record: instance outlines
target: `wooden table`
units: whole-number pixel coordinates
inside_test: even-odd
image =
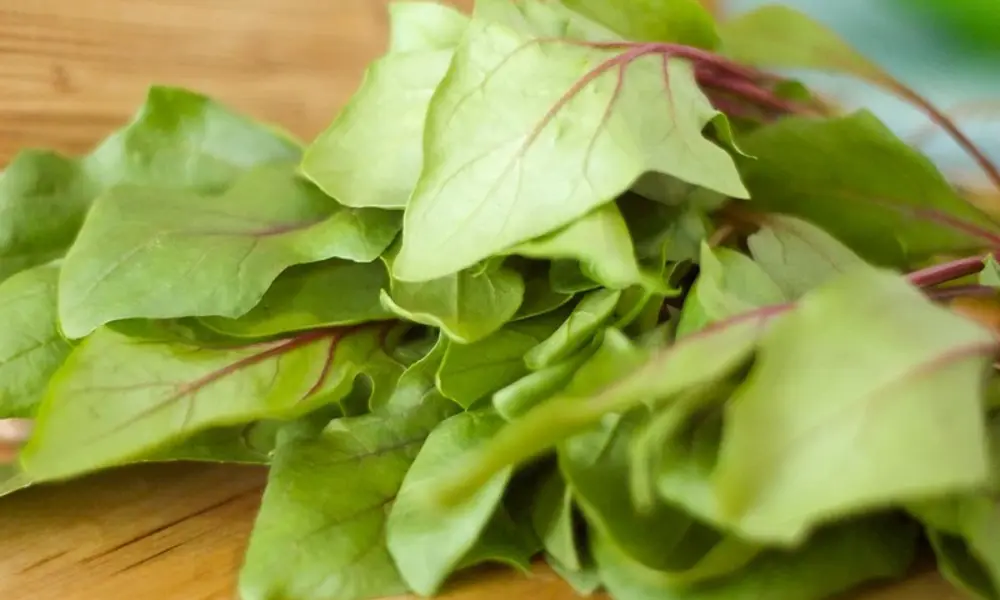
[[[0,500],[0,598],[16,600],[115,600],[121,598],[160,600],[234,600],[235,578],[266,476],[261,468],[174,464],[126,468],[65,485],[31,489]],[[507,598],[530,598],[534,600],[570,600],[576,596],[552,573],[540,566],[530,578],[507,571],[483,571],[458,583],[444,597],[448,600],[501,600]],[[858,596],[856,600],[958,600],[962,598],[931,572],[892,587],[870,591]]]
[[[152,82],[192,87],[259,118],[276,121],[307,139],[322,129],[358,83],[365,64],[383,50],[386,32],[385,0],[0,0],[0,165],[6,163],[20,147],[41,146],[67,151],[84,151],[130,117]],[[260,469],[210,466],[174,465],[126,469],[67,485],[29,490],[0,501],[0,598],[15,600],[227,600],[233,598],[233,584],[265,477]],[[558,600],[572,595],[551,573],[541,569],[531,578],[495,573],[480,575],[473,585],[460,585],[449,598],[475,600],[507,597]],[[957,600],[957,596],[935,576],[925,574],[895,588],[868,593],[864,600]],[[467,7],[472,0],[452,0]]]

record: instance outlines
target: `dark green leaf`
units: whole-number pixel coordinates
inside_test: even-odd
[[[594,536],[592,547],[602,581],[615,600],[752,600],[760,598],[771,600],[823,600],[852,589],[860,583],[899,577],[905,573],[912,559],[916,536],[912,525],[891,520],[876,519],[845,524],[822,532],[794,552],[773,551],[763,555],[731,577],[691,587],[680,587],[667,576],[632,560],[603,537]]]
[[[902,265],[941,253],[970,251],[989,244],[999,229],[990,219],[959,196],[930,161],[899,139],[870,112],[860,111],[846,116],[822,119],[790,117],[754,131],[742,140],[745,149],[756,158],[745,162],[742,174],[758,208],[805,218],[839,239],[864,258],[883,265]]]

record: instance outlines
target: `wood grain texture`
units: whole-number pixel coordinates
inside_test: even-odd
[[[21,147],[49,147],[72,152],[85,151],[131,116],[152,82],[195,88],[260,119],[278,122],[300,136],[310,137],[322,129],[355,88],[366,63],[385,48],[385,0],[0,0],[0,166]],[[199,465],[163,465],[128,468],[72,483],[28,490],[0,501],[0,598],[15,600],[233,600],[235,578],[265,478],[261,469]],[[509,598],[568,600],[573,595],[551,572],[540,568],[530,579],[505,572],[485,572],[463,580],[446,596],[453,600],[498,600]],[[864,600],[959,600],[957,596],[934,575],[923,575],[897,586],[868,593]]]

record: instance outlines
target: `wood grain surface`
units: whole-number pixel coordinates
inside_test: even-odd
[[[0,166],[22,147],[49,147],[72,152],[84,151],[130,117],[152,82],[180,85],[200,90],[260,119],[279,122],[298,135],[308,138],[322,129],[356,86],[366,63],[383,50],[387,23],[383,0],[0,0]],[[262,469],[176,464],[127,468],[69,484],[33,488],[0,501],[0,598],[15,600],[230,600],[235,597],[234,582],[265,478]],[[541,568],[530,578],[503,572],[482,572],[459,583],[447,596],[454,600],[491,600],[495,598],[568,599],[573,595],[551,572]],[[934,575],[919,575],[900,585],[867,593],[864,600],[958,600],[958,596]]]

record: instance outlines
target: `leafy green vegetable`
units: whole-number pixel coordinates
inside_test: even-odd
[[[863,266],[864,262],[849,248],[818,227],[800,219],[781,215],[772,215],[767,218],[765,226],[747,238],[747,243],[755,261],[781,289],[787,299],[796,299],[838,275]]]
[[[83,473],[127,461],[208,428],[268,418],[284,418],[303,414],[320,404],[335,403],[348,394],[356,376],[380,354],[383,330],[377,327],[322,329],[283,340],[211,350],[184,343],[150,343],[101,329],[79,345],[52,379],[38,413],[34,435],[20,457],[25,470],[34,479],[55,479]]]
[[[0,283],[0,316],[5,324],[4,333],[0,338],[0,418],[26,418],[34,415],[37,405],[50,379],[71,350],[70,344],[63,338],[58,328],[56,298],[59,267],[50,263],[24,271]]]
[[[726,408],[726,423],[715,480],[723,511],[746,537],[773,543],[798,543],[813,527],[833,519],[941,492],[984,484],[990,475],[980,382],[997,344],[990,332],[965,319],[933,305],[895,274],[863,268],[837,278],[806,296],[798,307],[764,334],[753,371]]]
[[[379,303],[380,292],[389,285],[386,268],[380,262],[358,263],[336,259],[318,263],[290,267],[277,278],[255,307],[239,318],[207,317],[201,319],[201,323],[222,334],[235,337],[264,337],[325,327],[349,325],[391,319],[393,315]]]
[[[200,94],[172,87],[154,86],[149,90],[145,103],[128,125],[108,138],[91,154],[81,159],[73,159],[49,151],[25,150],[16,157],[0,176],[0,281],[22,270],[61,258],[71,246],[93,200],[100,192],[120,183],[151,185],[160,188],[212,191],[226,186],[246,168],[268,162],[297,160],[300,150],[296,142],[229,110]]]
[[[449,275],[517,244],[553,232],[624,192],[643,171],[655,170],[735,196],[747,196],[729,155],[702,136],[702,127],[721,118],[694,83],[694,71],[687,62],[625,52],[621,53],[559,41],[535,43],[525,33],[475,17],[456,51],[450,70],[432,98],[426,125],[424,169],[407,206],[402,247],[392,273],[401,280],[426,280]],[[494,110],[503,110],[504,128],[487,128],[476,126]],[[478,94],[485,82],[488,94]]]
[[[820,600],[851,589],[859,583],[898,577],[906,572],[913,555],[914,529],[895,522],[874,520],[851,523],[822,532],[795,553],[772,552],[761,557],[733,576],[695,587],[678,587],[661,573],[636,562],[599,536],[594,538],[592,546],[602,580],[614,598],[622,600],[642,600],[656,598],[667,598],[679,600],[722,600],[764,597],[776,600]]]
[[[318,137],[306,151],[301,168],[302,172],[325,192],[347,206],[358,207],[403,208],[420,173],[423,152],[421,143],[427,109],[434,91],[446,74],[455,48],[469,19],[451,8],[428,2],[395,4],[392,11],[390,52],[369,67],[361,87],[330,127]]]
[[[904,265],[942,253],[967,252],[988,244],[998,233],[997,225],[958,195],[928,159],[906,145],[870,113],[863,110],[846,116],[824,119],[790,118],[760,128],[741,140],[744,149],[756,158],[747,161],[741,172],[758,208],[800,217],[825,229],[866,259],[888,266]],[[809,152],[796,151],[807,144]]]
[[[138,186],[121,186],[98,198],[62,267],[59,285],[59,313],[63,331],[71,338],[83,337],[107,322],[130,318],[167,318],[187,316],[239,317],[254,307],[277,276],[289,266],[337,257],[364,262],[375,260],[391,242],[399,229],[395,214],[374,209],[348,209],[340,206],[295,176],[288,165],[268,165],[250,171],[222,194],[210,195]]]
[[[719,41],[712,16],[698,0],[635,0],[625,3],[608,0],[562,0],[563,4],[596,21],[601,22],[630,40],[654,42],[675,42],[712,49]]]
[[[460,272],[424,282],[410,282],[393,279],[391,283],[391,291],[382,290],[381,301],[386,308],[401,317],[411,321],[441,328],[448,336],[460,343],[468,344],[482,339],[497,331],[516,314],[524,299],[525,283],[518,272],[503,266],[492,268],[488,267],[481,269],[466,269]],[[391,267],[395,262],[392,258],[384,257],[387,265]]]
[[[270,476],[239,580],[240,600],[359,600],[440,593],[459,573],[489,562],[528,574],[538,554],[581,596],[606,591],[613,600],[820,600],[870,582],[904,576],[922,528],[946,580],[976,597],[1000,599],[1000,417],[999,225],[977,191],[974,204],[927,159],[865,110],[842,114],[813,89],[760,67],[817,69],[861,76],[920,108],[1000,187],[1000,167],[941,110],[803,15],[782,7],[764,8],[718,26],[699,0],[476,0],[472,17],[434,1],[390,1],[388,51],[369,66],[361,86],[324,132],[306,145],[190,91],[155,86],[133,120],[83,157],[25,150],[0,175],[0,355],[0,494],[132,463],[212,461],[267,467]]]
[[[434,594],[466,554],[471,550],[497,508],[511,474],[511,469],[499,474],[467,501],[440,513],[433,504],[427,502],[426,489],[452,468],[454,457],[479,446],[497,431],[504,421],[492,412],[465,412],[449,419],[431,434],[406,476],[388,519],[386,530],[389,549],[404,579],[413,590],[423,595]]]
[[[287,436],[279,443],[259,515],[249,544],[245,566],[240,578],[240,594],[249,600],[263,600],[276,597],[324,600],[358,600],[402,594],[409,590],[397,571],[386,544],[386,521],[405,475],[431,430],[454,410],[447,401],[430,399],[410,406],[403,402],[369,415],[332,421],[317,438]]]

